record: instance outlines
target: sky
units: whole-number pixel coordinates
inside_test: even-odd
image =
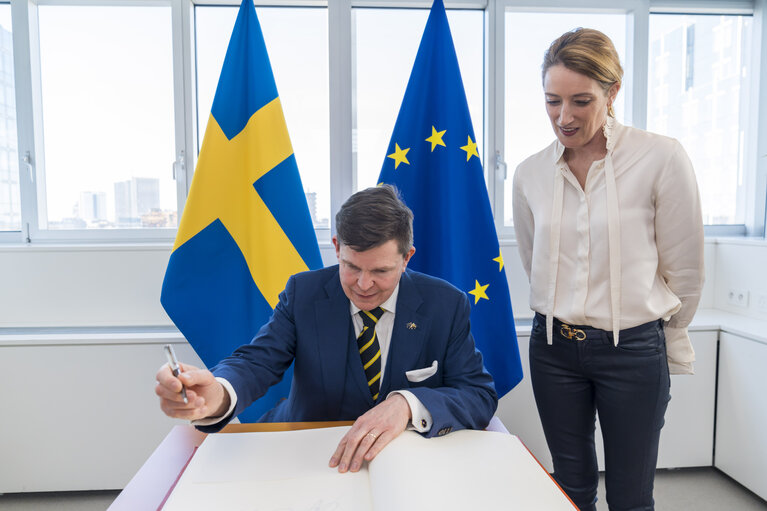
[[[39,21],[42,97],[48,218],[52,220],[70,216],[81,191],[106,192],[108,197],[107,212],[109,217],[114,218],[114,183],[136,177],[160,178],[161,208],[176,209],[175,184],[172,179],[172,164],[175,158],[171,13],[170,7],[112,6],[108,7],[40,5]]]

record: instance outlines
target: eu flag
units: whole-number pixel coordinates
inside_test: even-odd
[[[475,138],[451,33],[442,0],[434,0],[397,119],[379,180],[396,186],[414,214],[414,239],[418,250],[408,266],[419,271],[442,278],[468,293],[471,305],[471,327],[477,346],[483,354],[485,365],[494,378],[499,396],[504,395],[523,378],[507,280]]]
[[[212,367],[239,346],[249,342],[268,320],[289,277],[296,272],[322,267],[321,258],[262,33],[252,0],[242,0],[222,69],[193,179],[163,283],[161,304],[206,365]],[[239,416],[242,422],[253,422],[288,394],[292,372],[292,366],[281,382]]]

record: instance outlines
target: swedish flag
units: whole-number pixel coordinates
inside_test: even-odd
[[[268,320],[290,275],[323,266],[262,33],[252,0],[242,0],[219,80],[196,169],[163,284],[161,304],[206,365],[210,368],[242,344],[248,343]],[[255,421],[288,393],[292,367],[281,382],[238,417],[244,422]]]
[[[409,266],[419,271],[442,278],[468,293],[471,305],[471,328],[488,370],[493,376],[499,396],[504,395],[523,378],[507,281],[474,133],[450,29],[442,0],[435,0],[428,19],[378,182],[395,184],[414,214],[414,240],[418,249]]]

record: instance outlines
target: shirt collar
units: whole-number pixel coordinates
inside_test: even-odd
[[[380,305],[385,311],[394,314],[396,310],[396,306],[399,288],[400,283],[398,283],[391,295],[387,300]],[[362,309],[358,308],[350,299],[350,309],[352,316],[356,315]]]
[[[554,162],[555,166],[559,166],[564,164],[564,156],[565,146],[560,142],[558,138],[555,138],[554,157]]]

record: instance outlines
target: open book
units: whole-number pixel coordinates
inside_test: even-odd
[[[280,432],[210,434],[197,451],[164,507],[163,511],[216,509],[260,511],[369,511],[433,510],[448,511],[484,510],[571,510],[576,509],[515,436],[503,433],[463,430],[440,437],[427,439],[414,432],[406,431],[384,448],[379,455],[359,472],[342,474],[328,467],[328,462],[338,443],[349,427]]]

